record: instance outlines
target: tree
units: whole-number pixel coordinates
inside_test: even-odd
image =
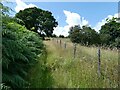
[[[83,26],[82,29],[81,33],[83,37],[82,43],[83,41],[85,45],[99,44],[100,40],[98,33],[93,29],[92,28],[87,26]]]
[[[118,45],[116,45],[115,45],[115,43],[116,42],[116,44],[118,43],[116,41],[119,41],[118,40],[119,36],[120,38],[120,24],[118,21],[117,23],[117,18],[112,17],[114,18],[111,19],[107,19],[107,23],[104,23],[106,24],[102,26],[100,32],[101,43],[104,45],[109,45],[107,46],[111,45],[116,46]]]
[[[93,29],[90,28],[92,27],[84,26],[82,28],[78,25],[74,26],[70,28],[69,36],[72,42],[77,43],[81,43],[83,45],[87,45],[98,44],[99,42],[99,36],[97,32]]]
[[[64,35],[59,35],[59,38],[64,38]]]
[[[11,9],[12,12],[12,9],[8,8],[10,7],[4,6],[3,5],[0,1],[0,8],[2,12],[1,14],[5,16],[6,15],[8,14]]]
[[[55,21],[57,20],[53,17],[51,12],[40,9],[36,7],[32,7],[34,8],[29,8],[22,10],[19,11],[15,16],[15,17],[20,19],[25,23],[25,27],[28,29],[33,31],[39,33],[40,36],[43,37],[44,37],[44,35],[49,37],[50,35],[51,37],[54,29],[52,29],[58,25],[59,24]]]
[[[51,36],[56,38],[57,36],[54,34]]]
[[[75,25],[75,26],[70,27],[69,36],[72,42],[75,43],[80,43],[80,31],[81,29],[79,25]]]

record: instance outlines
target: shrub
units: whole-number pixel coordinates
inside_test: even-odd
[[[2,83],[6,86],[13,88],[20,88],[25,87],[29,84],[28,83],[26,79],[27,74],[30,67],[36,63],[38,57],[40,57],[40,55],[44,49],[43,49],[44,47],[42,43],[41,39],[38,34],[35,33],[26,29],[26,28],[18,24],[11,18],[7,16],[7,17],[3,17],[3,21],[2,38]],[[10,19],[8,20],[6,20],[6,18]]]

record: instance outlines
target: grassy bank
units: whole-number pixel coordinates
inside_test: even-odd
[[[47,87],[51,88],[52,86],[53,81],[52,80],[54,79],[52,79],[50,71],[49,72],[48,67],[46,67],[47,53],[45,49],[44,51],[41,55],[40,58],[38,58],[39,61],[34,65],[36,66],[32,66],[34,67],[29,71],[28,79],[30,84],[29,87],[30,88],[49,88]]]
[[[43,56],[43,60],[47,59],[46,60],[43,66],[47,68],[43,70],[42,71],[41,65],[40,67],[41,62],[36,65],[31,74],[33,78],[31,78],[31,82],[33,83],[32,87],[44,87],[63,88],[104,88],[114,88],[118,86],[118,55],[117,51],[114,51],[101,49],[101,65],[100,70],[101,68],[101,74],[99,78],[98,73],[98,63],[97,48],[95,47],[86,47],[78,45],[77,44],[76,56],[77,57],[73,58],[73,44],[67,40],[62,40],[61,45],[61,47],[58,39],[58,43],[56,39],[53,40],[49,41],[45,41],[44,43],[46,46],[47,52],[47,56]],[[66,41],[66,48],[64,48],[64,44]]]

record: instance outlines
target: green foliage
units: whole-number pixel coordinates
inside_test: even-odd
[[[114,18],[110,20],[107,20],[107,23],[101,27],[100,33],[101,43],[101,44],[107,46],[105,45],[113,47],[117,46],[118,47],[119,45],[118,41],[120,40],[118,40],[120,36],[120,23],[116,21],[116,18]]]
[[[53,17],[51,12],[47,11],[34,7],[33,8],[29,8],[22,10],[21,11],[17,13],[15,17],[19,18],[20,19],[24,22],[26,28],[30,30],[32,30],[40,34],[41,37],[44,37],[44,35],[48,36],[52,36],[53,30],[53,28],[57,26],[58,23],[56,21],[54,17]]]
[[[57,36],[54,34],[51,36],[56,38]]]
[[[101,27],[100,33],[98,33],[93,29],[90,28],[92,27],[83,26],[81,29],[81,27],[77,25],[70,28],[69,36],[72,42],[75,43],[81,43],[83,45],[94,45],[92,44],[96,45],[100,45],[105,47],[109,47],[111,48],[115,47],[119,48],[120,46],[119,37],[120,39],[120,23],[118,21],[119,19],[113,17],[112,19],[107,19],[107,21],[106,19],[107,23]]]
[[[81,29],[81,27],[77,25],[75,26],[70,28],[69,36],[72,42],[75,43],[81,43],[83,45],[87,45],[98,44],[99,42],[99,36],[97,32],[94,32],[96,31],[90,28],[91,27],[83,26]]]
[[[70,28],[69,35],[70,38],[73,43],[79,43],[80,41],[80,30],[81,30],[80,26],[76,25],[76,26]]]
[[[3,16],[4,15],[9,12],[10,8],[6,6],[2,6],[4,5],[0,2],[0,8],[2,12]]]
[[[91,45],[93,44],[97,45],[95,44],[99,44],[100,41],[98,33],[93,29],[90,28],[92,27],[88,27],[84,26],[82,27],[84,34],[83,32],[84,38],[84,40],[83,40],[85,44]]]
[[[29,84],[28,83],[25,78],[26,78],[29,68],[34,65],[37,62],[38,56],[39,58],[41,53],[42,55],[43,47],[44,49],[41,39],[40,40],[39,35],[33,32],[28,30],[24,27],[18,24],[11,18],[7,16],[4,16],[3,18],[2,41],[2,68],[3,70],[2,75],[3,79],[2,82],[3,84],[12,88],[20,88],[25,87]]]
[[[1,16],[8,16],[9,13],[10,15],[10,11],[14,12],[12,9],[7,6],[4,6],[0,1],[0,5],[1,13],[0,11]]]
[[[59,38],[64,38],[64,35],[59,35]]]

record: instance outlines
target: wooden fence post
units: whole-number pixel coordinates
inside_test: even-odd
[[[60,48],[61,46],[61,39],[60,41]]]
[[[100,68],[101,66],[101,59],[100,61],[101,51],[99,46],[98,51],[98,74],[100,78],[101,72]]]
[[[66,41],[64,44],[64,48],[66,48]]]
[[[75,42],[74,46],[74,50],[73,55],[74,53],[74,59],[76,55],[76,46],[77,44]]]
[[[57,42],[58,44],[58,40],[57,38]]]

